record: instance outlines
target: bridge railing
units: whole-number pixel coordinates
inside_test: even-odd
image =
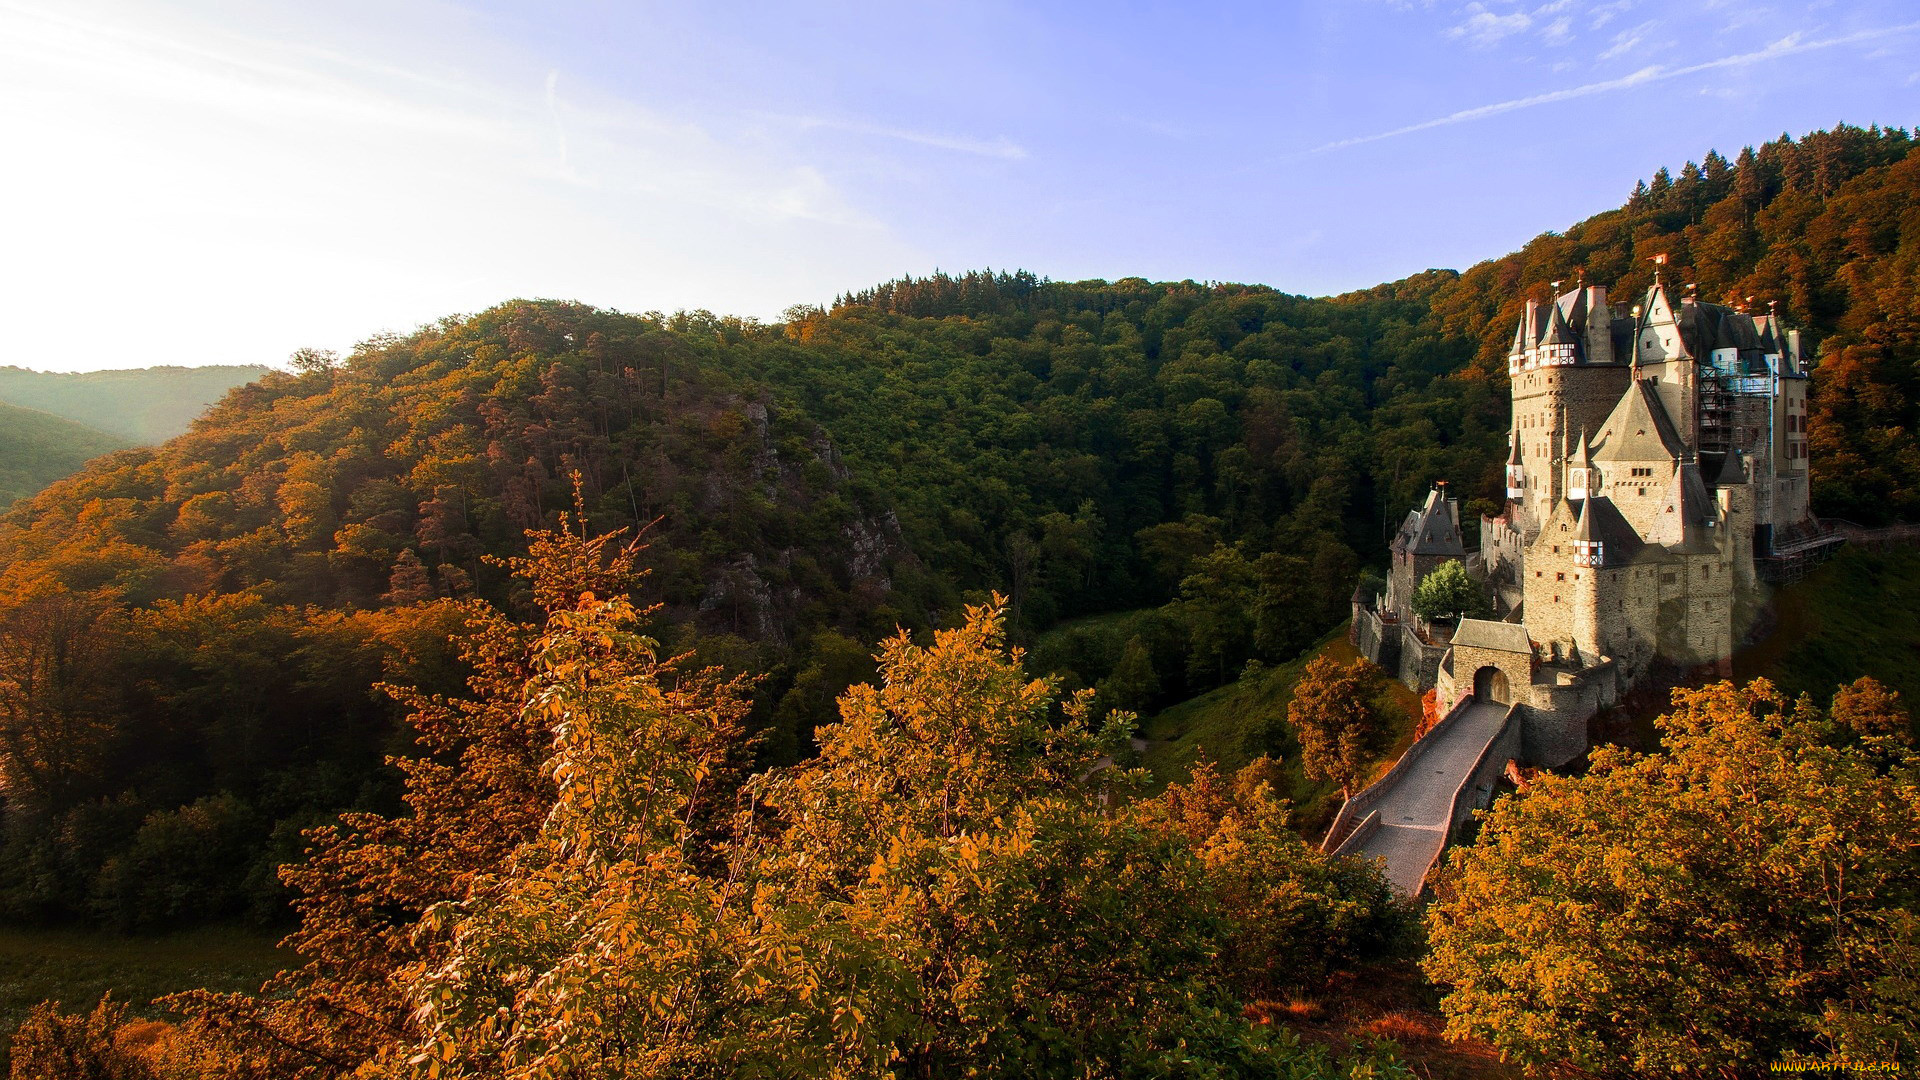
[[[1335,852],[1392,786],[1424,757],[1429,746],[1437,742],[1436,738],[1456,726],[1459,718],[1473,703],[1473,695],[1463,696],[1453,709],[1422,737],[1416,740],[1386,774],[1345,802],[1337,814],[1322,843],[1322,851]]]
[[[1379,829],[1380,823],[1379,813],[1377,809],[1368,812],[1332,852],[1337,855],[1349,854],[1361,847]]]
[[[1454,796],[1449,809],[1445,839],[1421,875],[1422,885],[1456,838],[1458,829],[1474,807],[1471,801],[1483,785],[1488,785],[1504,771],[1506,760],[1517,756],[1521,726],[1519,713],[1522,706],[1516,703],[1509,708],[1499,732],[1485,746]]]

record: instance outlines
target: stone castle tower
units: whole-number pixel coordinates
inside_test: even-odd
[[[1807,371],[1798,335],[1775,318],[1684,298],[1677,305],[1658,279],[1637,304],[1619,311],[1601,286],[1583,286],[1544,303],[1528,300],[1509,349],[1512,416],[1504,513],[1481,521],[1480,554],[1464,560],[1492,594],[1494,620],[1463,620],[1457,628],[1413,626],[1405,603],[1432,560],[1408,560],[1403,582],[1399,540],[1389,597],[1355,597],[1355,641],[1418,689],[1436,686],[1444,709],[1466,698],[1524,705],[1522,745],[1532,763],[1558,766],[1586,750],[1586,720],[1618,699],[1660,659],[1683,668],[1730,662],[1741,603],[1774,567],[1824,543],[1809,512],[1806,437]],[[1408,528],[1425,537],[1431,518],[1459,520],[1438,495],[1409,518]]]

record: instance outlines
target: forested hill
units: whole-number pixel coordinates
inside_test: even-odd
[[[1476,265],[1432,296],[1429,334],[1474,336],[1481,342],[1476,363],[1496,379],[1525,299],[1545,299],[1553,281],[1571,282],[1578,276],[1611,286],[1615,300],[1630,300],[1651,283],[1654,255],[1668,256],[1663,279],[1677,290],[1693,283],[1702,299],[1762,310],[1772,301],[1790,325],[1809,329],[1818,354],[1810,428],[1815,512],[1871,523],[1920,520],[1920,334],[1920,160],[1907,130],[1841,126],[1794,140],[1786,136],[1728,159],[1716,152],[1640,184],[1622,208],[1594,216],[1558,234],[1544,234],[1513,254]]]
[[[71,373],[38,371],[12,366],[0,366],[0,401],[70,419],[121,438],[124,444],[156,444],[185,432],[193,419],[233,388],[264,375],[270,369],[259,365],[213,365],[193,367],[168,366]]]
[[[22,497],[37,492],[53,481],[75,472],[89,459],[127,445],[127,440],[51,414],[0,403],[0,510]]]
[[[1622,297],[1648,282],[1652,254],[1710,299],[1752,295],[1815,333],[1815,488],[1819,509],[1863,521],[1920,514],[1914,444],[1920,179],[1906,132],[1838,130],[1657,176],[1626,205],[1461,274],[1438,270],[1343,297],[1309,299],[1255,286],[1115,280],[1060,284],[1013,272],[896,280],[768,325],[706,314],[629,315],[560,302],[516,301],[239,387],[178,439],[101,459],[0,518],[0,634],[79,641],[48,698],[3,715],[38,717],[36,785],[12,793],[0,863],[0,915],[87,911],[112,919],[164,919],[169,905],[144,891],[198,872],[181,890],[212,915],[246,906],[238,874],[203,873],[167,844],[253,863],[254,901],[271,894],[271,866],[303,820],[394,797],[380,754],[407,746],[394,707],[366,695],[378,676],[457,690],[459,666],[443,653],[451,599],[475,596],[521,611],[510,577],[484,556],[512,554],[579,495],[596,530],[652,523],[645,597],[663,603],[651,631],[705,660],[760,674],[753,718],[763,763],[803,756],[841,687],[871,674],[871,643],[893,627],[951,623],[966,600],[1004,590],[1016,639],[1081,615],[1147,607],[1128,639],[1059,660],[1070,682],[1103,685],[1105,701],[1148,710],[1232,679],[1249,660],[1288,660],[1341,620],[1361,567],[1382,562],[1388,530],[1434,479],[1451,479],[1475,511],[1495,508],[1509,412],[1503,355],[1520,303],[1583,270]]]

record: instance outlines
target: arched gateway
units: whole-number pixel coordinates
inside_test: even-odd
[[[1512,700],[1506,673],[1498,667],[1489,665],[1481,668],[1475,673],[1473,681],[1473,695],[1475,700],[1482,703],[1510,704]]]

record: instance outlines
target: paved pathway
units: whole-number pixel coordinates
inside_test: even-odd
[[[1422,741],[1423,753],[1413,768],[1398,777],[1373,808],[1379,813],[1379,827],[1352,854],[1385,859],[1388,879],[1398,890],[1410,896],[1418,893],[1425,876],[1445,843],[1448,819],[1456,793],[1470,780],[1473,769],[1485,749],[1501,731],[1509,706],[1500,703],[1472,704],[1449,730]]]

